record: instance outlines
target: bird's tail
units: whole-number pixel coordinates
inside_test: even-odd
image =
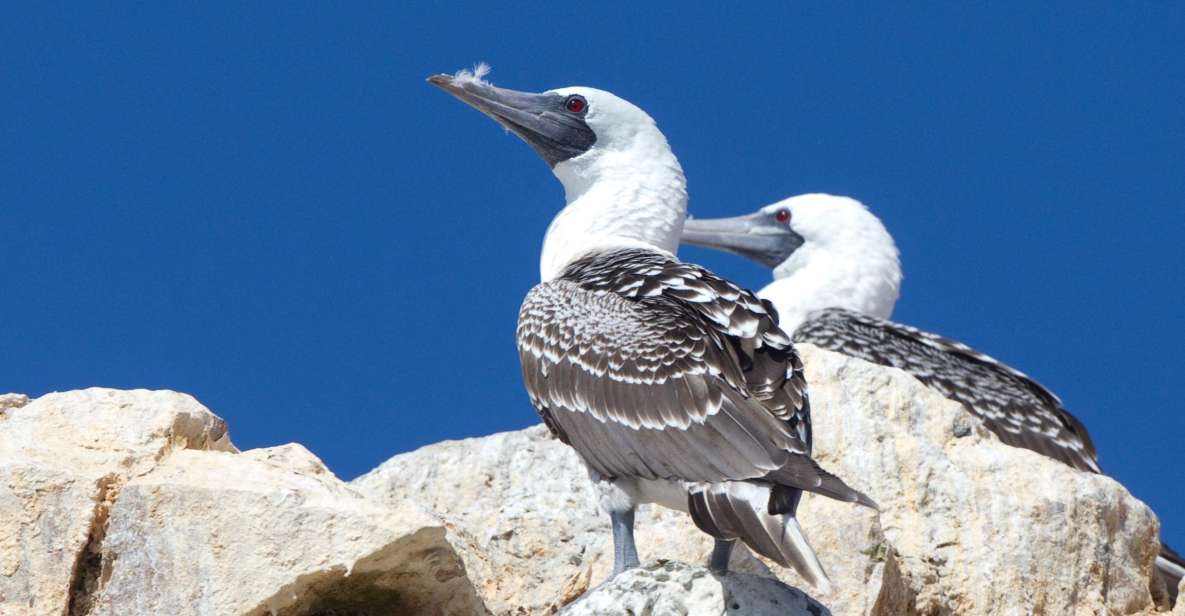
[[[1170,600],[1173,604],[1178,600],[1177,593],[1180,582],[1185,575],[1185,558],[1163,543],[1156,561],[1156,569],[1165,582]]]
[[[791,567],[824,595],[830,592],[829,578],[813,549],[808,542],[792,511],[783,516],[768,513],[771,485],[762,483],[738,482],[723,482],[696,488],[688,494],[689,511],[695,524],[703,531],[719,539],[740,539],[751,549],[785,567]]]
[[[767,474],[763,479],[795,492],[794,488],[810,491],[841,501],[856,503],[879,511],[878,505],[867,495],[847,485],[843,480],[824,469],[814,460],[806,456],[790,456],[788,462],[782,467]],[[769,505],[771,513],[782,513],[788,501],[778,493],[782,490],[775,490]],[[796,506],[796,498],[791,505]]]

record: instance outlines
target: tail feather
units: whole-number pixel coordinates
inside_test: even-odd
[[[719,539],[740,539],[751,549],[785,567],[792,567],[804,579],[825,595],[831,591],[828,577],[792,512],[782,516],[770,515],[766,509],[770,500],[771,485],[746,482],[714,483],[688,494],[689,511],[695,524],[703,531]]]
[[[1180,582],[1185,575],[1185,558],[1166,545],[1162,544],[1159,555],[1156,560],[1156,567],[1165,583],[1171,602],[1175,603],[1178,598],[1177,593]]]
[[[806,456],[795,455],[790,457],[784,466],[767,474],[763,479],[775,483],[821,494],[840,501],[857,503],[879,511],[879,506],[867,495],[847,485],[843,480],[824,469],[814,460]],[[770,504],[771,512],[782,513],[774,500]],[[785,499],[776,499],[778,503]]]

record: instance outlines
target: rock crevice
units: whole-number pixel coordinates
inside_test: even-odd
[[[103,569],[103,552],[102,547],[107,529],[107,524],[111,508],[118,496],[120,485],[120,478],[116,475],[111,474],[98,479],[94,510],[86,540],[78,554],[70,585],[70,593],[66,612],[68,616],[88,616],[92,607],[92,598],[98,587]]]

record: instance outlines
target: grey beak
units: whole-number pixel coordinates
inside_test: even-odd
[[[438,74],[427,78],[429,82],[493,119],[528,143],[553,168],[557,163],[585,153],[596,141],[595,133],[584,123],[583,115],[569,113],[564,110],[565,97],[554,93],[531,93],[499,88],[475,79],[457,79],[450,75]]]
[[[771,268],[777,267],[804,243],[804,238],[784,224],[775,222],[770,214],[758,212],[750,215],[716,219],[690,219],[685,222],[682,238],[683,243],[716,249],[739,255]]]

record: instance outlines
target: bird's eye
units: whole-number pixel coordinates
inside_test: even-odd
[[[572,113],[582,113],[587,107],[587,102],[582,96],[574,95],[567,98],[565,102],[565,109]]]
[[[791,217],[791,213],[785,209],[776,211],[775,218],[776,222],[784,224],[788,222]]]

